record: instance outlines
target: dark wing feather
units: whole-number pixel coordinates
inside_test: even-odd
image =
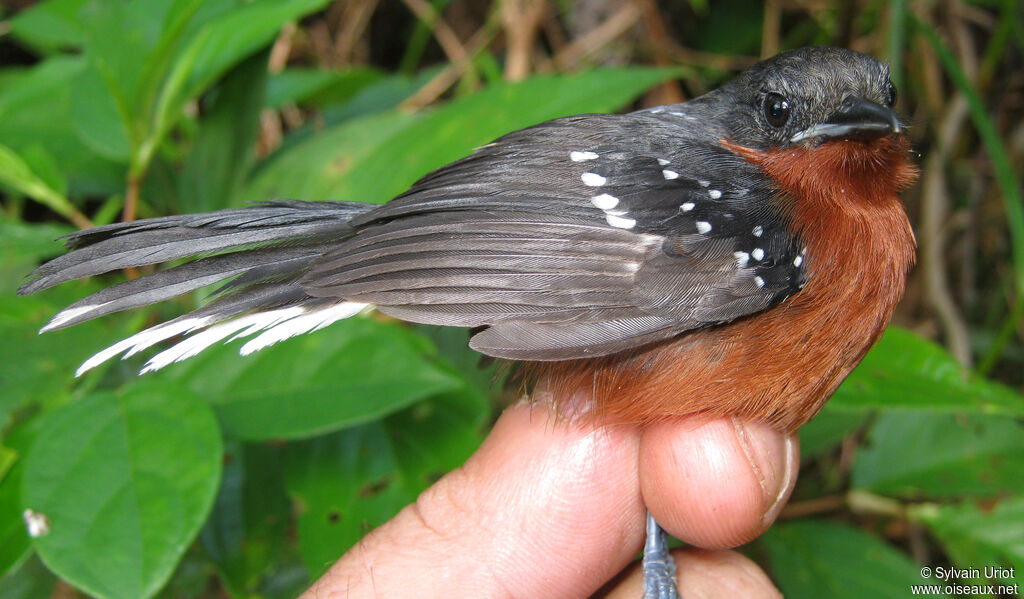
[[[382,311],[405,320],[438,325],[488,327],[475,336],[470,345],[488,355],[515,359],[556,360],[611,354],[703,326],[727,321],[770,307],[797,291],[803,283],[799,239],[788,230],[784,207],[756,169],[720,145],[703,138],[679,136],[686,129],[667,121],[672,115],[633,115],[628,119],[612,115],[593,115],[557,120],[507,136],[424,178],[399,198],[351,221],[357,232],[313,263],[300,282],[308,295],[374,304]]]

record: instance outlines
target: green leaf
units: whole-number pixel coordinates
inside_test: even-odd
[[[59,237],[72,232],[73,228],[53,223],[28,225],[0,216],[0,237],[3,241],[0,245],[0,294],[13,293],[24,281],[25,274],[29,272],[45,258],[54,256],[62,252],[60,243],[55,240]]]
[[[52,188],[40,174],[36,173],[25,159],[12,149],[0,144],[0,183],[17,191],[45,205],[56,212],[65,216],[69,216],[74,212],[74,208],[62,192]]]
[[[896,598],[903,599],[909,595],[911,585],[924,582],[920,575],[920,569],[903,554],[885,543],[854,528],[826,521],[802,521],[772,526],[757,544],[766,551],[773,580],[788,599],[812,598],[857,599],[868,597],[875,599]]]
[[[116,393],[98,392],[46,416],[40,434],[26,459],[23,487],[24,506],[50,519],[49,533],[33,539],[40,556],[54,572],[88,593],[104,598],[133,599],[151,597],[165,584],[188,545],[198,533],[214,500],[221,469],[221,443],[215,418],[206,404],[181,388],[142,383]]]
[[[616,110],[650,87],[681,72],[677,69],[629,69],[600,69],[576,75],[534,77],[520,82],[494,85],[478,93],[460,98],[395,131],[381,134],[379,142],[359,154],[335,184],[338,194],[331,199],[380,203],[399,195],[424,174],[468,154],[473,149],[509,132],[562,116]]]
[[[0,481],[0,578],[9,573],[23,562],[30,553],[31,546],[22,516],[22,512],[20,492],[21,488],[21,469],[16,468]]]
[[[27,560],[15,571],[5,576],[0,576],[0,599],[53,599],[57,580],[36,557]]]
[[[81,10],[90,0],[48,0],[36,4],[20,12],[10,20],[11,34],[23,43],[45,53],[53,53],[63,49],[79,48],[85,43],[85,33],[81,22],[78,17]]]
[[[187,43],[172,65],[157,98],[152,121],[133,162],[136,173],[146,168],[156,148],[179,117],[186,102],[197,97],[230,68],[271,42],[285,23],[317,10],[327,4],[327,0],[254,0],[205,24]]]
[[[226,586],[234,596],[252,596],[256,591],[282,549],[291,523],[289,517],[291,506],[285,490],[283,462],[280,445],[231,443],[228,447],[223,481],[212,513],[200,536],[204,549],[216,564]]]
[[[23,508],[21,492],[25,461],[23,457],[38,435],[40,418],[31,418],[17,424],[5,435],[4,443],[9,447],[4,450],[14,452],[15,461],[10,471],[0,481],[0,579],[22,565],[27,557],[31,554],[32,548],[23,517]],[[0,580],[0,590],[5,587]]]
[[[467,154],[474,148],[510,131],[568,114],[609,111],[620,107],[645,89],[679,71],[666,69],[606,69],[573,76],[537,77],[518,83],[503,83],[449,103],[435,112],[424,115],[412,115],[397,111],[370,114],[342,122],[281,151],[253,178],[241,197],[247,201],[261,201],[278,196],[316,200],[330,199],[380,203],[393,198],[430,170]],[[401,78],[387,78],[374,88],[381,93],[387,92],[387,86],[401,86]]]
[[[1024,452],[1024,433],[1020,424],[1012,420],[995,416],[967,415],[960,416],[905,413],[882,414],[870,429],[866,444],[857,454],[851,480],[853,487],[888,495],[913,498],[922,496],[937,497],[953,497],[963,493],[990,495],[1006,492],[1024,492],[1024,462],[1019,458]]]
[[[850,375],[829,401],[831,408],[843,410],[918,410],[928,412],[972,412],[1024,416],[1024,396],[1005,386],[973,376],[965,371],[943,348],[904,329],[890,327],[879,342]]]
[[[972,503],[957,505],[924,504],[911,507],[909,513],[911,519],[924,523],[939,541],[957,566],[965,569],[976,568],[982,570],[979,576],[971,576],[974,581],[992,580],[1008,584],[1024,585],[1024,497],[1017,496],[997,503],[994,508],[982,508]],[[994,569],[984,571],[985,565]]]
[[[925,504],[911,507],[910,518],[925,524],[933,535],[938,538],[947,552],[961,568],[981,568],[989,566],[1009,565],[1013,570],[1013,574],[1003,571],[989,578],[1001,579],[1011,584],[1024,585],[1024,496],[1015,496],[998,502],[994,507],[984,508],[969,502],[958,505],[945,505]]]
[[[129,129],[131,115],[122,113],[114,91],[108,85],[98,67],[91,64],[88,68],[84,69],[75,82],[76,95],[78,100],[72,103],[70,113],[75,130],[82,142],[99,155],[114,161],[127,164],[130,159],[132,147],[132,141]]]
[[[312,576],[317,576],[368,532],[391,518],[443,474],[462,464],[482,441],[481,425],[489,411],[486,402],[468,389],[435,396],[388,417],[385,421],[367,424],[288,446],[288,486],[299,507],[298,533],[303,560]]]
[[[317,577],[359,539],[372,529],[389,519],[413,499],[395,480],[395,457],[388,441],[388,434],[382,423],[374,422],[288,446],[288,487],[299,507],[297,531],[303,560],[311,576]]]
[[[74,103],[78,99],[75,82],[87,66],[87,61],[82,57],[57,56],[41,62],[31,68],[16,72],[7,71],[4,84],[0,89],[0,142],[18,153],[34,145],[45,148],[68,181],[68,189],[70,194],[107,195],[122,188],[124,180],[123,166],[104,158],[87,147],[80,139],[73,125],[71,115]]]
[[[398,130],[415,120],[416,116],[395,112],[385,112],[370,115],[342,123],[318,133],[274,156],[248,184],[235,205],[239,205],[245,202],[264,201],[274,198],[299,198],[310,201],[330,199],[343,193],[343,175],[351,170],[381,139]]]
[[[825,408],[810,421],[799,429],[799,433],[801,456],[804,461],[811,459],[839,445],[848,435],[852,434],[861,428],[870,416],[860,412],[847,412],[829,408],[830,404],[826,404]]]
[[[367,68],[356,68],[345,70],[297,69],[291,68],[274,75],[269,80],[266,105],[272,108],[279,108],[288,103],[299,103],[320,106],[345,103],[367,86],[380,80],[384,76],[379,71]]]
[[[424,354],[426,347],[423,339],[397,325],[380,323],[364,318],[355,317],[337,323],[322,331],[301,336],[244,357],[238,355],[239,342],[212,348],[181,364],[168,367],[166,376],[180,381],[204,397],[215,409],[226,432],[233,437],[250,440],[308,437],[376,419],[427,397],[462,386],[460,380],[432,363]]]
[[[229,205],[254,158],[255,150],[254,146],[259,128],[259,113],[263,105],[267,74],[266,53],[260,53],[246,60],[226,76],[210,98],[198,131],[182,171],[179,211],[185,213],[215,210]]]

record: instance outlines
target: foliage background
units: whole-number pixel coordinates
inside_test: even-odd
[[[71,373],[85,357],[141,327],[187,310],[200,296],[38,337],[34,332],[61,307],[124,274],[69,285],[27,298],[13,293],[31,267],[61,251],[54,238],[77,227],[172,213],[219,209],[275,197],[384,202],[428,171],[507,131],[566,114],[624,109],[680,101],[712,88],[761,56],[810,43],[848,46],[890,61],[923,179],[905,198],[920,244],[920,261],[893,327],[817,418],[802,430],[803,464],[797,491],[775,527],[743,551],[761,563],[788,597],[904,597],[925,566],[1013,566],[1017,574],[1000,583],[1024,583],[1024,400],[1018,391],[1024,383],[1024,214],[1019,173],[1024,162],[1024,9],[1012,0],[822,1],[394,0],[27,0],[4,3],[0,32],[0,597],[293,597],[349,546],[473,452],[504,400],[459,331],[406,326],[382,319],[353,319],[241,360],[236,343],[143,378],[137,356],[74,379]],[[50,531],[30,540],[23,519],[27,509]]]

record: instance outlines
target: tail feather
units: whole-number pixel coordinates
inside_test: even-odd
[[[223,282],[213,301],[179,318],[148,328],[97,353],[81,365],[76,376],[117,355],[130,356],[163,341],[183,335],[187,337],[148,360],[142,372],[148,372],[192,356],[218,341],[255,336],[241,348],[244,355],[295,335],[316,330],[366,309],[367,305],[334,298],[310,297],[299,282],[312,260],[352,234],[349,219],[372,209],[372,205],[347,203],[278,201],[243,209],[144,220],[93,228],[66,236],[66,244],[74,250],[39,267],[18,293],[28,294],[73,279],[132,266],[140,266],[206,254],[212,254],[160,272],[103,289],[61,310],[40,332],[58,329],[122,310],[156,303],[210,285]]]
[[[202,254],[238,249],[287,240],[298,240],[316,236],[344,236],[351,231],[348,221],[354,216],[372,209],[371,205],[348,203],[333,203],[332,210],[313,202],[274,202],[243,209],[218,211],[206,214],[174,216],[113,224],[66,235],[66,246],[74,251],[56,258],[42,265],[32,274],[36,277],[18,291],[22,294],[33,293],[67,281],[121,269],[155,264]]]

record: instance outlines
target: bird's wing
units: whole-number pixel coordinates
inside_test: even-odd
[[[611,354],[703,326],[724,322],[774,306],[800,289],[806,279],[799,238],[788,229],[785,212],[773,188],[751,166],[712,139],[667,133],[686,130],[658,115],[626,119],[612,115],[591,115],[553,121],[503,138],[424,178],[398,199],[351,221],[358,232],[315,261],[300,282],[308,295],[375,304],[381,311],[406,320],[438,325],[487,327],[474,336],[470,345],[485,354],[512,359],[557,360]]]

